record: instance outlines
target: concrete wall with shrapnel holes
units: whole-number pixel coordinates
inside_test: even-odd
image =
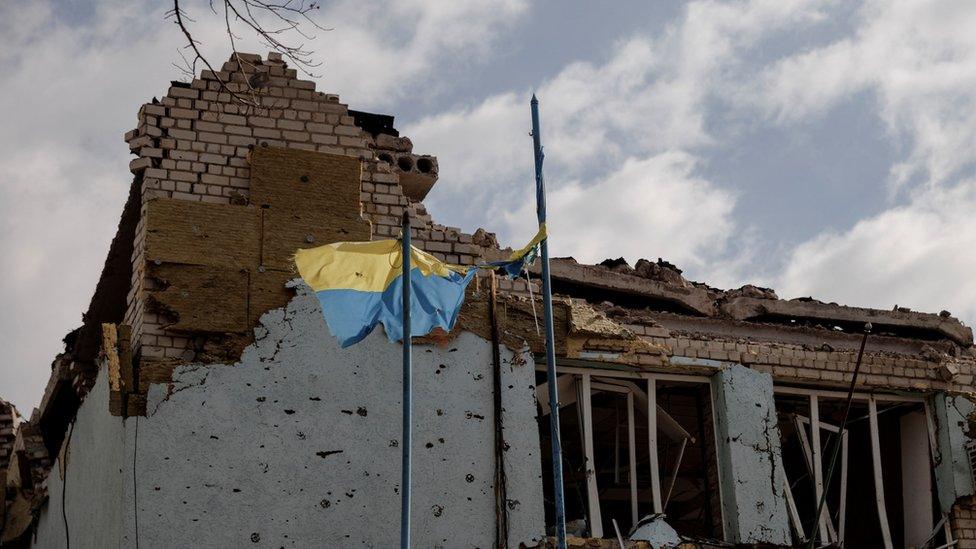
[[[356,346],[341,350],[325,326],[316,298],[303,285],[287,307],[270,311],[262,319],[255,342],[235,365],[188,365],[177,368],[171,385],[155,384],[150,391],[146,417],[119,418],[108,415],[107,382],[102,378],[84,404],[72,437],[66,513],[73,547],[108,547],[106,536],[121,540],[122,547],[172,547],[392,547],[398,543],[400,498],[401,345],[389,342],[380,328]],[[462,333],[444,348],[419,345],[414,348],[413,536],[416,547],[485,547],[493,544],[495,518],[491,343],[469,333]],[[532,357],[502,349],[503,414],[510,546],[535,545],[544,535],[543,497]],[[51,474],[51,499],[42,513],[36,547],[58,547],[64,544],[57,465]],[[83,511],[116,502],[121,504],[121,533],[114,527],[120,519],[94,520]],[[105,472],[104,489],[85,488],[102,475],[80,480],[77,469]],[[100,533],[84,525],[113,526]]]

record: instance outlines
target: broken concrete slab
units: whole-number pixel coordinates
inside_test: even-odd
[[[715,401],[715,415],[724,526],[727,541],[738,543],[765,543],[786,545],[791,542],[786,503],[783,488],[786,478],[783,466],[771,376],[739,365],[734,365],[719,372],[712,377],[712,389]]]
[[[971,431],[971,417],[976,409],[976,405],[966,396],[939,393],[932,397],[932,406],[935,417],[936,437],[937,447],[935,473],[940,505],[943,512],[948,513],[959,498],[975,495],[973,474],[966,445],[971,442],[976,434]]]
[[[646,542],[654,549],[671,549],[678,546],[681,542],[681,538],[674,529],[666,521],[664,515],[651,515],[640,520],[628,537],[632,541],[642,541]]]
[[[760,299],[749,297],[738,297],[721,304],[721,312],[736,320],[759,320],[765,317],[774,317],[818,320],[828,324],[833,323],[873,324],[875,332],[882,332],[886,329],[916,331],[928,331],[941,335],[967,347],[973,345],[973,337],[972,330],[953,317],[945,317],[941,315],[897,310],[891,311],[845,306],[820,302],[815,300],[782,300]]]
[[[719,318],[703,318],[664,312],[642,312],[623,317],[622,322],[633,323],[641,321],[652,321],[672,333],[683,334],[690,334],[711,339],[736,340],[740,339],[755,342],[802,345],[812,349],[821,348],[826,344],[833,350],[857,351],[863,334],[853,333],[814,327]],[[932,342],[923,340],[871,334],[871,351],[882,351],[907,355],[921,355]]]
[[[676,286],[634,275],[621,274],[599,266],[578,264],[574,259],[552,259],[550,271],[552,280],[556,282],[578,284],[592,289],[607,290],[633,296],[669,302],[691,313],[706,316],[713,316],[715,312],[713,301],[706,290],[694,286],[686,287]]]

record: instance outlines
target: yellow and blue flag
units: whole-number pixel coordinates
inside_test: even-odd
[[[525,267],[525,264],[534,262],[539,243],[547,238],[547,232],[545,222],[539,226],[537,233],[529,243],[520,249],[513,251],[507,260],[491,262],[486,265],[503,270],[510,278],[518,278]]]
[[[295,261],[299,274],[317,295],[328,327],[343,348],[362,341],[378,324],[382,324],[390,341],[400,341],[403,337],[403,309],[402,242],[390,239],[365,242],[341,242],[296,251]],[[477,269],[448,264],[421,250],[411,247],[411,304],[410,336],[424,336],[438,326],[450,332],[456,322],[464,297],[465,290]],[[528,245],[512,253],[509,259],[477,266],[502,269],[513,278],[520,274],[525,264],[533,259],[538,243],[546,237],[545,225],[541,225],[537,234]]]
[[[323,314],[330,330],[344,348],[361,341],[381,322],[390,341],[403,340],[403,308],[402,243],[397,240],[379,240],[367,242],[341,242],[297,251],[295,261],[300,275],[315,292],[321,304]],[[449,331],[454,326],[462,304],[466,287],[476,270],[448,264],[421,250],[411,247],[411,319],[410,336],[424,336],[438,326]]]

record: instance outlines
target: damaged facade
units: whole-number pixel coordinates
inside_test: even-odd
[[[396,237],[402,212],[410,212],[415,244],[447,262],[469,265],[506,257],[493,235],[437,225],[421,202],[437,180],[437,158],[414,153],[412,141],[395,130],[392,117],[353,111],[272,56],[246,58],[260,106],[246,106],[232,98],[209,72],[140,108],[137,128],[125,135],[134,157],[130,195],[82,326],[65,337],[65,352],[54,359],[43,400],[26,421],[0,400],[0,522],[4,547],[335,546],[389,547],[398,536],[400,349],[378,330],[359,345],[340,350],[323,322],[316,300],[291,269],[293,250],[332,242]],[[793,545],[812,533],[824,543],[854,547],[976,547],[976,509],[970,456],[974,390],[973,332],[950,315],[854,308],[807,299],[780,300],[772,290],[749,286],[727,292],[685,279],[677,268],[662,260],[584,265],[569,258],[553,260],[554,316],[567,512],[575,543],[614,548],[614,524],[658,542],[677,534],[688,546]],[[535,283],[479,277],[471,287],[455,330],[418,339],[415,354],[414,538],[418,547],[542,547],[554,521],[543,336],[536,326]],[[867,323],[872,325],[851,416],[844,433],[838,428],[859,345]],[[838,473],[826,484],[834,441],[841,440]],[[246,90],[234,63],[221,76]],[[816,518],[816,502],[827,491],[826,512]]]

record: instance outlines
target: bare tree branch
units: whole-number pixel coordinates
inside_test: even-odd
[[[200,42],[193,37],[189,25],[196,22],[180,4],[180,0],[173,0],[173,7],[164,14],[167,19],[173,19],[185,37],[187,44],[179,51],[183,64],[175,65],[191,79],[196,76],[197,63],[201,63],[213,74],[221,89],[229,93],[236,101],[252,106],[259,106],[256,86],[248,75],[256,72],[254,66],[237,50],[237,41],[243,38],[235,32],[235,25],[254,33],[262,43],[276,52],[308,77],[317,77],[312,71],[322,64],[314,60],[314,51],[305,48],[305,43],[293,43],[288,39],[293,33],[307,41],[314,40],[315,36],[306,33],[303,26],[325,31],[333,30],[321,26],[310,15],[321,6],[317,3],[304,0],[209,0],[210,11],[217,16],[222,7],[225,30],[232,53],[231,59],[237,66],[235,72],[241,75],[242,86],[231,85],[232,78],[224,77],[200,50]]]

